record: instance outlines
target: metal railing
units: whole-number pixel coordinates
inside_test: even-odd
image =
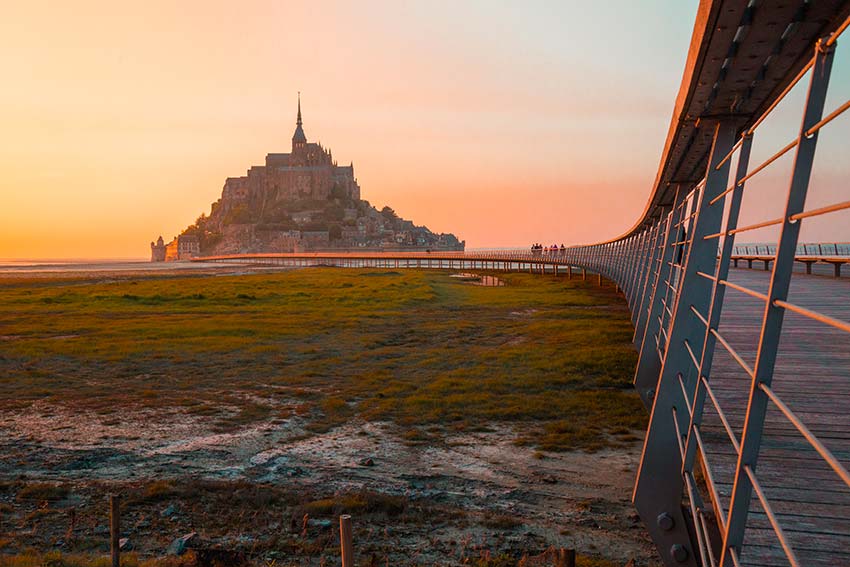
[[[786,313],[807,328],[825,327],[840,341],[850,330],[850,322],[837,316],[834,298],[823,298],[826,312],[788,300],[794,265],[799,256],[847,256],[850,252],[847,242],[813,246],[798,242],[802,222],[850,209],[850,200],[815,208],[805,207],[819,133],[850,108],[850,101],[824,110],[837,38],[847,26],[846,20],[834,33],[818,41],[807,64],[752,125],[741,127],[740,121],[722,117],[710,120],[713,136],[704,177],[696,183],[677,183],[672,203],[659,207],[659,214],[619,240],[569,249],[566,261],[599,271],[621,286],[631,309],[639,355],[634,384],[651,415],[633,499],[666,564],[712,565],[772,564],[779,555],[791,566],[815,564],[849,565],[850,509],[847,440],[850,435],[850,420],[841,408],[850,409],[850,357],[842,356],[839,366],[825,370],[845,379],[831,405],[807,406],[827,394],[817,381],[800,381],[773,388]],[[816,482],[838,482],[810,503],[814,512],[787,514],[784,490],[812,490],[810,478],[761,478],[758,465],[766,450],[766,427],[780,428],[785,443],[803,443],[782,458],[818,460],[835,477]],[[751,150],[763,123],[795,85],[808,83],[798,135],[758,165],[750,166]],[[776,198],[784,199],[784,214],[743,225],[738,222],[748,183],[787,153],[793,160],[787,186],[776,188]],[[730,260],[741,255],[768,256],[771,268],[766,288],[730,279]],[[725,306],[750,304],[757,341],[743,346],[721,327]],[[768,227],[779,229],[776,243],[735,246],[736,235]],[[806,362],[791,372],[821,372],[817,349],[795,355]],[[721,391],[712,368],[720,359],[731,361],[738,376],[733,380],[727,365]],[[836,412],[825,422],[836,428],[809,425],[806,418],[815,412]],[[837,505],[833,519],[820,511],[827,503]],[[719,426],[708,439],[705,424],[709,418]],[[766,419],[769,410],[784,418],[784,423]],[[740,387],[741,402],[733,403],[732,389]],[[838,438],[842,448],[838,455],[829,448]],[[806,533],[819,543],[806,544]],[[802,412],[794,404],[807,405]],[[797,500],[814,497],[808,493]]]
[[[513,249],[470,251],[418,251],[382,252],[368,251],[360,252],[344,250],[338,251],[331,250],[283,253],[246,253],[196,257],[189,260],[198,263],[241,263],[290,266],[376,267],[455,269],[483,269],[509,271],[529,271],[533,273],[560,273],[558,269],[566,269],[566,273],[570,273],[570,268],[579,269],[586,273],[587,269],[577,264],[569,248],[561,249],[551,250]]]
[[[807,256],[821,256],[850,257],[850,242],[831,243],[799,243],[796,247],[796,254],[798,257]],[[738,255],[742,256],[749,255],[757,256],[760,255],[775,255],[777,250],[777,245],[774,243],[747,243],[745,244],[735,244],[733,248],[733,255]]]

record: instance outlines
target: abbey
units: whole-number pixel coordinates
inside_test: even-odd
[[[292,138],[291,153],[269,153],[266,157],[264,166],[254,166],[249,169],[246,176],[226,180],[219,205],[225,212],[240,203],[273,202],[285,199],[326,199],[333,195],[355,200],[360,200],[360,189],[354,175],[353,165],[340,166],[333,160],[331,152],[317,143],[308,142],[303,128],[300,99],[299,95],[296,128]]]
[[[203,215],[167,244],[160,238],[151,244],[151,261],[184,260],[200,256],[262,252],[298,252],[308,250],[352,248],[376,250],[428,249],[441,250],[464,250],[464,243],[452,234],[437,234],[400,217],[388,206],[378,210],[361,197],[360,187],[354,175],[353,165],[341,166],[334,161],[331,151],[316,143],[308,142],[303,126],[299,93],[295,129],[291,142],[291,153],[267,153],[265,164],[251,167],[245,176],[226,178],[220,199],[212,204],[209,216]]]

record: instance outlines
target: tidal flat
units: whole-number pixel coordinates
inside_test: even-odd
[[[620,565],[632,558],[651,563],[652,549],[628,502],[647,414],[630,386],[636,360],[627,305],[610,285],[519,273],[495,274],[506,286],[474,286],[442,271],[313,268],[237,275],[212,269],[203,273],[18,276],[0,278],[0,565],[41,564],[48,552],[57,566],[85,560],[105,551],[106,493],[120,493],[124,500],[124,526],[134,548],[127,561],[185,563],[190,555],[160,560],[173,538],[197,530],[201,548],[227,554],[232,563],[320,565],[338,560],[334,515],[352,512],[356,550],[361,564],[426,565],[511,565],[553,547],[577,547],[581,565]]]

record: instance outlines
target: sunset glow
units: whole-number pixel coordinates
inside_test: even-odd
[[[108,2],[9,4],[0,25],[0,65],[4,70],[4,87],[0,92],[0,172],[0,258],[146,258],[149,242],[161,233],[168,241],[219,198],[225,177],[242,175],[269,152],[287,151],[294,123],[296,92],[301,91],[307,137],[332,148],[339,163],[354,162],[363,197],[379,207],[389,204],[401,215],[438,232],[454,232],[472,247],[525,245],[533,241],[575,243],[613,237],[632,225],[652,188],[685,58],[697,3],[670,0],[648,9],[630,2],[594,3],[535,2],[533,11],[523,3],[388,2],[299,4],[275,2],[152,2],[132,5]],[[638,25],[638,12],[654,14]]]

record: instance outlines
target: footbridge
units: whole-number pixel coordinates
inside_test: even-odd
[[[850,22],[850,0],[704,0],[700,3],[685,70],[658,171],[644,210],[630,230],[609,241],[549,251],[424,252],[276,254],[207,257],[196,260],[274,264],[518,270],[580,277],[592,273],[617,283],[630,307],[639,357],[634,384],[651,417],[632,498],[666,566],[850,566],[850,280],[840,270],[850,259],[846,244],[811,246],[801,242],[801,226],[826,220],[839,227],[850,224],[847,175],[837,181],[844,200],[808,203],[820,136],[848,117],[850,72],[842,77],[838,41]],[[778,139],[769,126],[776,115],[790,113],[799,125],[788,139]],[[771,244],[748,246],[735,241],[752,236]],[[748,198],[760,181],[766,180],[758,198]],[[841,160],[841,156],[826,154],[821,160]]]

